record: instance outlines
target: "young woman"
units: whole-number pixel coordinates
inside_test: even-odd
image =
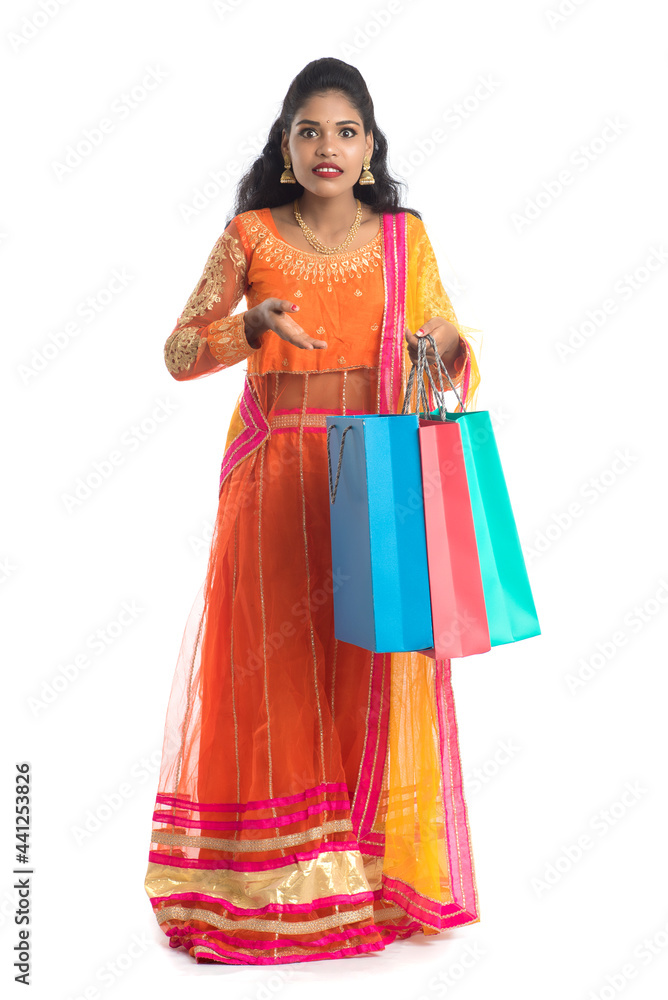
[[[145,886],[161,929],[200,963],[268,964],[342,958],[381,949],[396,939],[478,921],[477,897],[460,766],[449,660],[436,661],[418,653],[378,654],[335,639],[332,594],[345,583],[331,562],[325,414],[399,413],[419,334],[430,333],[466,406],[480,381],[476,360],[440,281],[434,254],[419,213],[398,207],[397,184],[388,174],[386,138],[375,123],[372,99],[358,70],[335,58],[310,62],[292,82],[262,153],[239,184],[234,216],[216,243],[195,288],[165,345],[165,364],[176,381],[190,380],[247,361],[245,383],[231,419],[221,471],[219,503],[205,582],[188,619],[168,705],[161,770]],[[234,312],[244,295],[248,309]]]

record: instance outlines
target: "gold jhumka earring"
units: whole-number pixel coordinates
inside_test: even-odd
[[[280,177],[280,183],[296,183],[296,179],[293,172],[291,168],[291,162],[289,156],[284,156],[284,164],[285,168],[283,172]]]
[[[368,155],[365,155],[363,162],[363,171],[358,181],[359,185],[365,185],[374,184],[375,180],[369,168],[370,166],[370,159]]]

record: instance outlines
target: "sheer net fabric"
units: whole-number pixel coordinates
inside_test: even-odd
[[[187,621],[169,701],[146,887],[159,923],[174,947],[184,946],[197,961],[263,964],[341,957],[382,949],[394,939],[479,919],[462,785],[449,663],[416,654],[375,654],[335,639],[332,593],[344,583],[331,560],[325,414],[381,412],[380,345],[386,295],[381,232],[366,245],[333,260],[296,251],[279,237],[268,210],[236,216],[216,243],[198,283],[165,346],[166,366],[177,381],[200,377],[246,360],[248,390],[270,432],[250,454],[231,464],[222,482],[206,577]],[[412,216],[406,318],[412,331],[433,314],[455,319],[422,224]],[[329,345],[326,350],[300,350],[267,330],[251,345],[245,338],[243,312],[233,313],[244,294],[249,308],[271,295],[300,303],[297,322]],[[479,379],[477,364],[460,324],[461,353],[453,373],[459,386],[468,360],[470,403]],[[238,400],[225,447],[233,450],[244,422]],[[395,377],[404,389],[410,365],[406,351]],[[459,869],[447,861],[458,854]]]

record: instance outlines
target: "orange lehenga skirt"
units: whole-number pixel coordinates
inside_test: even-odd
[[[449,660],[434,660],[418,653],[375,653],[335,639],[332,594],[341,583],[331,557],[325,413],[340,413],[338,393],[323,391],[343,374],[332,372],[308,376],[278,374],[286,389],[269,401],[267,376],[247,377],[243,397],[245,427],[251,439],[257,425],[271,432],[223,477],[206,577],[187,621],[169,701],[145,886],[158,922],[173,948],[184,947],[197,962],[264,965],[348,957],[380,950],[396,939],[479,921],[478,904],[462,778]],[[371,368],[348,373],[347,413],[377,412],[378,371]]]
[[[265,964],[343,957],[381,949],[394,939],[479,920],[459,755],[449,660],[435,661],[417,653],[377,654],[335,639],[332,594],[340,583],[331,562],[328,473],[324,411],[307,407],[274,409],[271,438],[229,474],[221,492],[206,579],[186,626],[168,710],[146,885],[158,920],[173,947],[184,946],[198,962]]]

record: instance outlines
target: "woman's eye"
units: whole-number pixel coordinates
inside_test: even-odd
[[[312,128],[305,128],[298,134],[303,137],[308,137],[306,133],[315,133],[316,130]],[[341,130],[342,132],[346,132],[351,135],[345,137],[351,137],[357,134],[355,130],[348,127]]]

